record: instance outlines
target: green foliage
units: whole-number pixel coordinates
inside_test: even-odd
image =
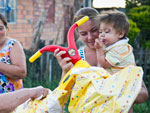
[[[35,81],[31,80],[31,77],[29,76],[25,78],[24,81],[24,87],[26,88],[30,88],[38,86],[44,86],[42,87],[49,88],[51,90],[53,90],[58,86],[59,82],[58,80],[54,80],[51,82],[50,82],[47,80],[41,82],[38,80],[33,80]]]
[[[145,5],[150,5],[150,0],[125,0],[126,2],[126,7],[127,9],[131,9],[131,8],[140,6]]]
[[[127,11],[132,8],[137,6],[136,0],[126,0],[126,7]]]
[[[140,7],[136,7],[130,10],[130,13],[129,11],[128,15],[133,21],[137,23],[137,25],[142,31],[145,30],[150,30],[150,6],[142,6]]]
[[[149,40],[150,32],[150,6],[139,6],[141,7],[136,7],[129,10],[128,14],[127,14],[129,18],[133,20],[135,22],[136,22],[138,28],[140,28],[140,42],[142,46],[142,47],[147,48],[147,47],[150,48],[150,38]]]
[[[150,5],[150,0],[137,0],[138,4],[145,5]]]
[[[132,44],[134,43],[134,40],[140,32],[140,30],[137,26],[135,22],[134,22],[130,19],[129,18],[130,27],[129,32],[127,38],[128,36],[130,40],[129,43]]]
[[[45,73],[41,72],[40,67],[43,66],[38,58],[34,63],[31,63],[28,61],[30,57],[31,56],[34,54],[29,51],[25,50],[24,49],[26,57],[27,69],[27,76],[23,81],[24,87],[27,88],[35,87],[40,85],[46,88],[48,88],[52,90],[56,88],[58,86],[60,79],[61,76],[58,76],[58,75],[62,75],[59,73],[61,73],[59,69],[58,70],[59,66],[58,64],[57,67],[55,67],[57,66],[53,64],[53,67],[57,68],[58,69],[53,69],[55,73],[53,73],[53,79],[54,80],[50,81],[47,73]],[[53,61],[55,63],[56,63],[54,59]],[[56,77],[56,73],[57,75]],[[57,70],[57,73],[56,72]]]
[[[140,104],[134,104],[133,110],[134,112],[132,113],[149,113],[150,111],[150,98],[147,102]]]

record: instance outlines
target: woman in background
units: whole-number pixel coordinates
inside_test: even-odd
[[[0,15],[0,93],[2,93],[11,92],[19,89],[23,87],[22,79],[25,77],[26,77],[26,62],[25,55],[23,49],[23,48],[20,43],[16,40],[7,36],[8,28],[7,21],[3,15],[1,13]]]

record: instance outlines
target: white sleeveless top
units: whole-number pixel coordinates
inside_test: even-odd
[[[84,48],[83,46],[82,48],[78,49],[79,56],[81,57],[83,61],[85,61],[85,57]]]

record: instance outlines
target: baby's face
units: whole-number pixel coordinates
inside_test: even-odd
[[[101,40],[103,44],[107,47],[118,41],[119,41],[122,36],[122,33],[116,31],[116,30],[113,26],[113,24],[101,23],[100,26],[99,32],[99,36],[100,42]]]

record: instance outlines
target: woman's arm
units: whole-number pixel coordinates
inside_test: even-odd
[[[144,83],[144,81],[142,82],[142,86],[141,90],[134,103],[136,104],[140,104],[144,102],[148,99],[148,92],[146,87]],[[129,111],[128,113],[133,113],[133,104]]]
[[[8,113],[15,109],[17,106],[23,103],[29,99],[30,98],[34,99],[42,95],[45,97],[48,93],[48,89],[42,88],[40,85],[39,87],[33,88],[27,88],[15,91],[16,92],[12,92],[1,94],[0,95],[0,113]]]
[[[146,87],[144,81],[142,83],[142,87],[140,92],[137,97],[135,101],[136,104],[139,104],[145,102],[148,98],[148,92]]]
[[[0,72],[1,72],[8,77],[10,77],[12,79],[21,79],[25,77],[27,72],[26,71],[26,62],[25,55],[23,49],[21,45],[17,40],[13,47],[10,53],[10,59],[12,64],[10,64],[0,63]]]

